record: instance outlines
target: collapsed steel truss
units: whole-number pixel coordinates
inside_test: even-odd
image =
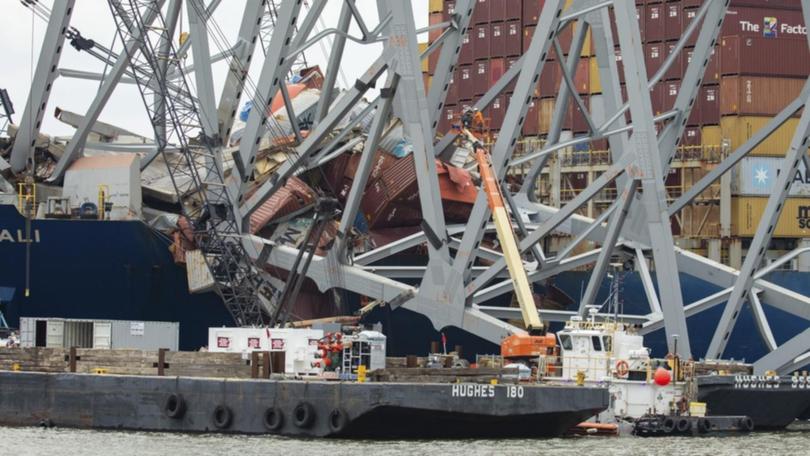
[[[664,328],[670,348],[686,358],[692,355],[685,318],[725,303],[724,312],[706,357],[720,358],[743,305],[747,301],[770,353],[755,363],[756,371],[788,371],[806,364],[810,340],[810,328],[778,347],[762,310],[763,303],[810,321],[810,300],[764,279],[774,267],[760,268],[791,183],[789,177],[806,155],[810,121],[810,110],[804,110],[780,174],[742,268],[738,271],[675,246],[669,220],[730,169],[809,101],[810,82],[793,103],[674,202],[668,205],[664,181],[694,103],[730,0],[706,0],[656,76],[647,77],[633,0],[576,0],[564,10],[564,0],[547,0],[539,18],[535,34],[520,60],[474,105],[481,111],[510,84],[515,84],[500,134],[491,151],[496,174],[503,180],[511,167],[532,163],[522,188],[509,198],[512,214],[528,213],[530,219],[521,224],[521,247],[532,282],[575,268],[595,264],[578,313],[594,301],[609,264],[616,256],[635,259],[650,302],[650,314],[627,318],[642,325],[643,334]],[[425,91],[420,71],[417,36],[410,1],[377,0],[379,18],[365,18],[354,0],[344,0],[337,26],[309,37],[326,1],[315,0],[305,15],[298,0],[283,0],[274,11],[273,32],[265,46],[266,57],[252,100],[269,103],[279,91],[285,96],[283,81],[300,52],[326,36],[335,35],[314,128],[298,144],[290,159],[248,199],[244,197],[260,138],[266,131],[264,109],[251,109],[227,192],[237,226],[246,233],[248,216],[296,173],[324,163],[340,145],[336,126],[385,74],[379,97],[373,101],[375,115],[342,218],[336,243],[326,256],[316,256],[305,273],[323,291],[340,288],[426,315],[437,328],[453,325],[496,343],[508,335],[522,331],[502,320],[519,317],[519,309],[486,306],[488,300],[512,291],[500,254],[479,247],[483,234],[491,229],[484,194],[479,194],[466,227],[445,224],[433,157],[450,158],[455,134],[433,141],[463,37],[467,33],[475,0],[458,0],[451,21],[433,26],[443,28],[442,36],[424,54],[439,53],[431,86]],[[424,231],[355,256],[345,250],[345,238],[356,214],[369,173],[371,160],[391,115],[400,119],[407,137],[412,141]],[[207,60],[206,19],[219,3],[215,0],[196,18],[191,31],[201,118],[218,120],[203,131],[227,139],[262,22],[257,20],[265,2],[248,0],[238,42],[230,51],[231,66],[218,107],[211,91],[199,90],[199,81],[210,81],[212,56]],[[607,171],[559,209],[538,203],[534,189],[548,158],[567,147],[603,138],[609,139],[612,163]],[[551,50],[555,50],[564,75],[545,147],[518,157],[513,154],[538,79]],[[22,121],[36,137],[42,113],[32,107],[44,106],[54,77],[43,73],[58,61],[62,37],[57,31],[68,22],[73,1],[69,8],[53,9],[35,80],[40,81],[33,88]],[[129,40],[117,58],[57,168],[57,179],[84,146],[88,132],[114,88],[127,73],[138,79],[129,57],[139,40]],[[648,90],[660,80],[692,35],[698,37],[675,104],[665,113],[654,117]],[[589,111],[571,86],[588,29],[592,35],[605,106]],[[383,52],[350,89],[338,94],[334,84],[347,38],[363,44],[383,42]],[[299,251],[244,233],[241,242],[258,267],[269,266],[290,270]],[[718,293],[684,306],[678,271],[688,272],[724,289]],[[427,245],[428,262],[425,267],[375,267],[374,262],[422,243]],[[620,194],[611,207],[595,220],[575,213],[613,180]],[[586,114],[590,134],[570,140],[560,140],[564,114],[572,101]],[[572,242],[554,256],[547,256],[539,243],[553,231],[571,234]],[[622,52],[628,97],[622,97],[614,54],[614,39]],[[14,148],[11,163],[18,171],[31,150],[25,142]],[[565,321],[578,312],[542,310],[544,320]],[[575,28],[570,50],[561,49],[557,35],[567,27]],[[585,240],[603,247],[573,256],[574,247]],[[810,0],[802,0],[805,23],[810,23]],[[805,251],[797,249],[775,263],[780,264]],[[613,8],[617,33],[614,38],[608,8]],[[407,278],[422,279],[417,287],[397,280]],[[491,260],[491,267],[476,266],[477,257]],[[348,35],[352,23],[362,32],[360,37]],[[168,11],[179,8],[180,0],[169,0]],[[646,265],[649,259],[655,267],[655,283]],[[632,123],[626,123],[624,113],[629,112]],[[658,134],[655,123],[665,125]]]

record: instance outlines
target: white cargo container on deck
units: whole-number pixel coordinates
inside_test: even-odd
[[[317,362],[318,343],[324,336],[324,330],[289,328],[245,328],[222,327],[218,328],[209,328],[209,342],[208,349],[212,352],[247,353],[258,351],[285,352],[285,374],[292,375],[318,375],[323,371],[322,363]]]

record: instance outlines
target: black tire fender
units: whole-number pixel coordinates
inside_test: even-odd
[[[263,422],[265,427],[270,431],[277,431],[281,429],[283,425],[284,421],[284,417],[283,413],[279,408],[275,407],[270,407],[265,410],[263,417]]]
[[[677,420],[677,422],[676,427],[678,432],[683,433],[690,431],[692,426],[690,421],[685,418],[681,418]]]
[[[741,430],[746,432],[750,432],[754,430],[754,424],[753,420],[749,417],[744,417],[739,420],[739,426]]]
[[[233,413],[230,408],[225,405],[218,405],[214,410],[212,414],[212,420],[215,427],[219,429],[227,429],[231,425],[233,418]]]
[[[176,419],[181,419],[184,415],[186,411],[186,403],[184,398],[181,394],[175,393],[170,393],[165,399],[163,403],[163,411],[169,418]]]
[[[674,419],[670,417],[666,417],[668,418],[665,418],[662,424],[662,430],[666,433],[671,433],[674,431],[676,424]]]
[[[348,415],[343,409],[339,408],[334,408],[330,414],[328,422],[330,430],[333,434],[339,434],[346,430],[350,422]]]
[[[702,433],[708,433],[711,429],[711,425],[708,419],[704,418],[700,418],[697,423],[697,427],[699,432]]]
[[[316,413],[314,408],[309,402],[301,402],[293,409],[293,421],[296,427],[303,428],[310,428],[314,422]]]

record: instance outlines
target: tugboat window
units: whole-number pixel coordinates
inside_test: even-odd
[[[597,351],[602,351],[602,347],[601,340],[599,336],[592,336],[592,341],[594,350]]]
[[[567,335],[560,335],[560,341],[561,345],[564,350],[572,350],[571,336]]]
[[[612,351],[612,337],[610,336],[604,336],[603,339],[604,350],[609,352]]]

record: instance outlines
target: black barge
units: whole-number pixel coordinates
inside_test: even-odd
[[[601,388],[537,384],[415,383],[356,382],[182,377],[0,371],[0,424],[17,426],[50,425],[81,428],[187,432],[211,432],[257,434],[263,433],[312,437],[390,438],[413,437],[429,438],[470,437],[552,437],[561,435],[570,428],[605,409],[609,404],[608,390]]]

